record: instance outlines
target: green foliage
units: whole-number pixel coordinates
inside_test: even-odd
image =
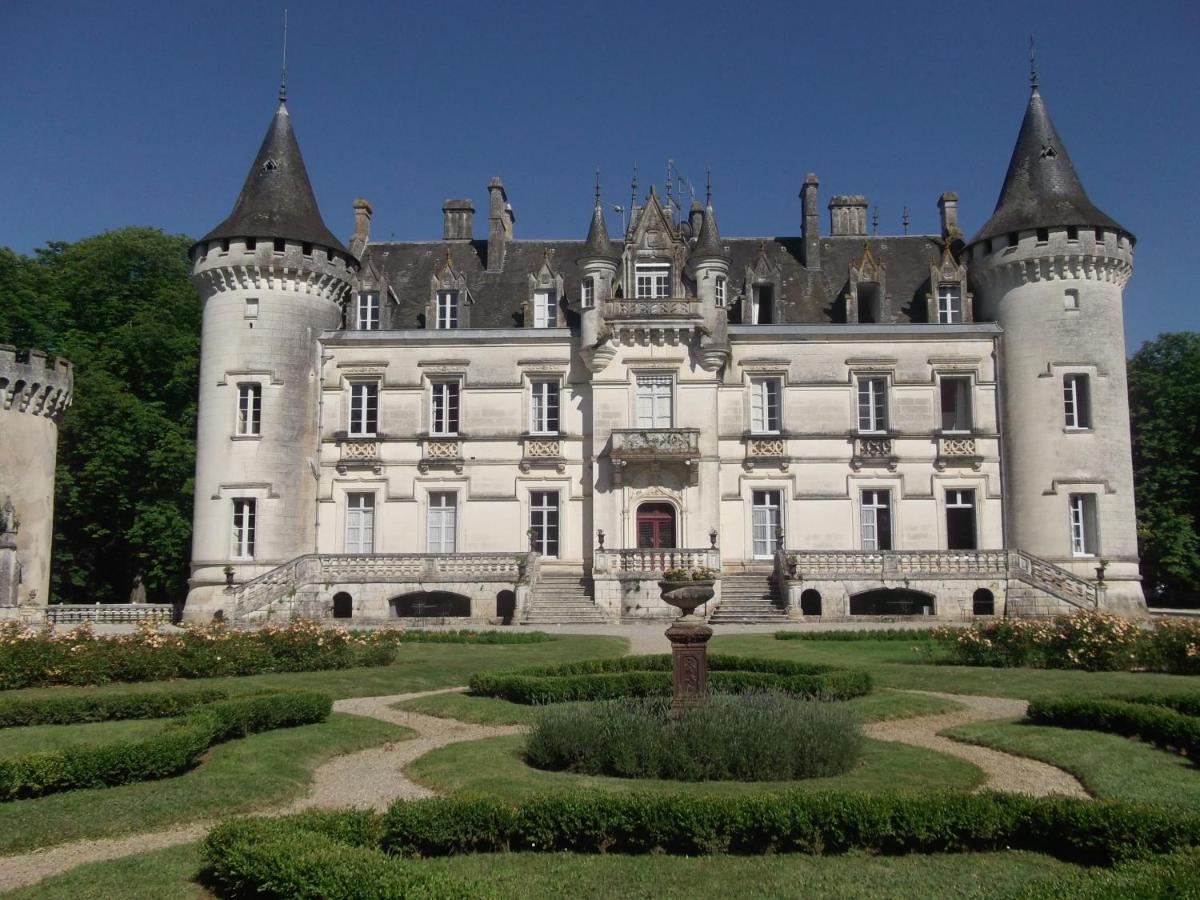
[[[1200,451],[1200,332],[1165,334],[1144,344],[1129,361],[1128,370],[1134,473],[1140,552],[1145,587],[1151,600],[1183,606],[1200,605]]]
[[[526,742],[525,759],[535,767],[594,775],[697,781],[722,780],[751,781],[780,781],[838,775],[852,767],[862,752],[856,717],[844,704],[800,701],[781,694],[714,695],[706,704],[690,707],[674,715],[668,698],[627,699],[590,704],[548,706],[539,711]]]
[[[200,312],[197,294],[188,281],[190,238],[146,228],[123,228],[71,243],[53,242],[27,258],[0,247],[0,341],[68,357],[75,370],[74,402],[60,428],[52,595],[56,601],[80,603],[125,601],[135,574],[142,573],[150,599],[165,602],[181,600],[186,590],[190,541]]]
[[[537,796],[515,805],[494,797],[458,797],[396,802],[386,814],[383,848],[393,854],[412,857],[481,852],[530,851],[538,852],[711,854],[716,853],[784,853],[835,854],[853,851],[893,854],[1033,849],[1070,861],[1104,865],[1171,852],[1200,844],[1200,815],[1127,803],[995,793],[967,794],[935,791],[919,794],[867,794],[852,792],[757,794],[733,797],[704,797],[691,794],[664,795],[575,793]]]
[[[194,707],[157,734],[143,740],[76,746],[57,751],[0,757],[0,800],[34,797],[56,792],[168,777],[191,768],[212,745],[259,732],[326,720],[331,710],[333,701],[327,696],[311,692],[297,691],[285,693],[250,695]]]
[[[80,694],[39,698],[22,698],[0,697],[0,728],[40,725],[61,725],[118,720],[163,718],[177,716],[196,706],[227,698],[227,692],[217,689],[203,688],[169,693],[160,691],[102,695]]]
[[[543,632],[509,631],[494,630],[486,631],[458,630],[436,631],[413,629],[391,629],[383,632],[385,641],[396,643],[440,643],[497,645],[506,644],[526,644],[541,643],[557,640],[555,636]]]
[[[779,640],[836,641],[923,641],[932,638],[932,629],[888,629],[829,631],[779,631],[774,633],[774,639]]]
[[[1030,702],[1027,713],[1029,720],[1038,724],[1109,732],[1140,739],[1164,748],[1174,749],[1194,759],[1200,759],[1200,718],[1165,707],[1113,699],[1093,699],[1064,697],[1036,699]]]
[[[471,676],[470,687],[473,694],[496,697],[518,703],[535,704],[669,695],[672,691],[670,655],[657,655],[586,661],[555,666],[534,667],[503,672],[485,672]],[[831,700],[847,699],[869,693],[872,681],[866,673],[827,666],[788,661],[717,655],[708,655],[708,677],[710,692],[721,693],[773,690],[795,696]]]
[[[1200,693],[1176,695],[1157,693],[1155,694],[1143,694],[1120,698],[1129,702],[1166,707],[1190,716],[1200,717]]]

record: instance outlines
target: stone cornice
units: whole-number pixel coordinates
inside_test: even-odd
[[[993,259],[986,265],[971,266],[971,278],[986,288],[1010,289],[1032,283],[1047,281],[1093,281],[1110,283],[1123,287],[1132,274],[1132,264],[1128,259],[1087,254],[1058,254],[1049,256],[1017,257],[1004,261]]]
[[[54,359],[52,367],[46,367],[46,354],[31,350],[26,358],[19,359],[15,349],[8,345],[0,345],[0,410],[24,413],[49,418],[58,423],[72,401],[73,373],[70,363],[60,358]]]
[[[353,288],[352,274],[335,270],[320,271],[310,268],[230,264],[210,267],[197,267],[191,277],[199,290],[206,296],[229,291],[270,291],[276,293],[293,293],[319,296],[339,304],[347,300]]]

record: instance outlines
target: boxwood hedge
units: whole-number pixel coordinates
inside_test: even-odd
[[[919,641],[932,639],[932,629],[924,628],[903,629],[899,628],[889,628],[885,629],[836,630],[822,631],[800,630],[778,631],[772,636],[777,640],[828,641]]]
[[[224,699],[228,696],[226,691],[212,688],[167,692],[161,691],[114,694],[97,694],[82,692],[70,695],[32,698],[0,698],[0,728],[39,725],[74,724],[115,720],[159,718],[178,716],[196,706]]]
[[[1187,715],[1200,717],[1200,692],[1191,694],[1146,694],[1121,698],[1129,702],[1170,708]]]
[[[1029,720],[1038,724],[1102,731],[1140,739],[1164,748],[1176,750],[1194,759],[1200,758],[1200,717],[1186,714],[1164,706],[1115,699],[1062,697],[1037,699],[1030,702],[1027,713]]]
[[[623,657],[477,674],[471,678],[470,687],[474,694],[496,697],[522,704],[536,704],[668,695],[672,692],[671,655]],[[772,690],[795,696],[828,700],[848,699],[870,693],[872,684],[868,673],[825,665],[735,656],[708,655],[708,682],[712,692],[731,693]]]
[[[0,800],[34,797],[74,789],[116,785],[171,776],[193,767],[211,745],[257,732],[326,720],[333,704],[328,696],[306,690],[249,695],[198,705],[165,726],[162,731],[146,739],[77,746],[55,751],[0,757]]]

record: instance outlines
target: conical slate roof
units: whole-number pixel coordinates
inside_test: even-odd
[[[691,252],[691,259],[697,259],[713,257],[725,258],[727,255],[721,241],[713,208],[710,203],[704,210],[702,225],[696,243]]]
[[[1128,232],[1090,201],[1050,118],[1038,89],[1033,88],[994,214],[972,239],[973,243],[1006,233],[1036,228],[1068,226],[1098,226]]]
[[[586,241],[578,260],[593,258],[615,260],[620,258],[613,251],[607,228],[601,201],[597,198]]]
[[[285,102],[281,100],[257,155],[230,215],[203,238],[201,242],[234,237],[277,238],[319,245],[348,253],[345,247],[327,228],[320,214]]]

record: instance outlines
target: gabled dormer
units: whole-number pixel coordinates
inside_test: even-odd
[[[682,280],[682,267],[686,246],[678,230],[663,208],[653,185],[645,203],[640,209],[627,237],[624,258],[623,296],[630,299],[659,299],[685,296]]]
[[[887,313],[886,268],[883,262],[877,259],[871,249],[869,241],[863,241],[863,256],[856,262],[851,262],[849,266],[846,305],[846,322],[851,323],[876,324],[884,322]]]
[[[959,324],[973,321],[973,297],[968,291],[968,278],[967,267],[955,258],[949,242],[943,249],[940,264],[930,266],[930,289],[926,296],[926,313],[928,322],[944,324]]]
[[[555,269],[552,263],[551,251],[548,247],[544,253],[543,262],[537,273],[528,275],[528,292],[523,304],[523,321],[526,327],[539,328],[550,328],[559,327],[564,324],[560,304],[564,294],[564,279]]]
[[[454,264],[449,247],[447,247],[444,259],[431,278],[430,291],[426,313],[426,329],[445,330],[470,327],[470,308],[473,302],[467,286],[466,278]]]
[[[742,324],[776,324],[781,321],[780,310],[780,302],[782,291],[782,272],[777,260],[773,259],[767,250],[766,242],[760,242],[758,250],[746,268],[740,307],[740,320]]]

